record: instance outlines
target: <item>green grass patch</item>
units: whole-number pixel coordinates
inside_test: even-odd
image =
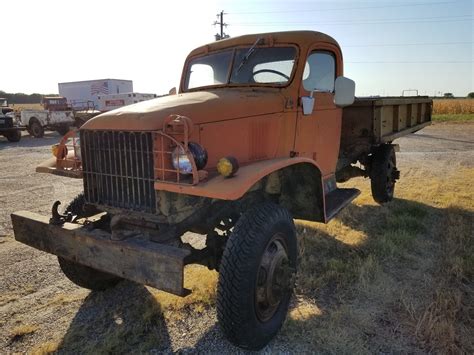
[[[432,115],[432,121],[435,122],[474,122],[474,113],[469,113],[471,114],[440,114]]]

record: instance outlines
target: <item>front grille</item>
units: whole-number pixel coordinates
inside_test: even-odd
[[[153,150],[152,132],[95,131],[81,130],[81,151],[83,168],[85,199],[90,203],[144,212],[152,213],[156,212],[156,203],[154,185]]]

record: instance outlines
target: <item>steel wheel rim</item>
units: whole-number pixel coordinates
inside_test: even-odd
[[[266,322],[274,316],[290,286],[291,272],[286,244],[281,233],[276,233],[267,244],[261,258],[257,274],[255,293],[255,312],[258,319],[262,322]]]

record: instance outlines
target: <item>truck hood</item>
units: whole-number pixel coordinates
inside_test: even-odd
[[[127,106],[98,115],[84,124],[80,129],[95,130],[147,131],[162,129],[164,119],[173,113],[189,117],[194,124],[198,124],[282,112],[285,106],[285,99],[278,89],[245,89],[227,88],[172,95],[158,98]]]

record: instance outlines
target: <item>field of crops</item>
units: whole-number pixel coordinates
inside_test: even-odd
[[[474,114],[474,99],[434,99],[433,102],[433,114],[437,115],[440,114]]]

